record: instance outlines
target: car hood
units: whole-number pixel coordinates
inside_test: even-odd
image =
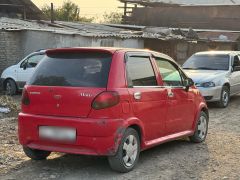
[[[213,80],[218,78],[225,77],[228,73],[228,71],[214,70],[184,70],[189,77],[196,83],[199,83],[213,81]]]
[[[4,76],[7,76],[10,72],[10,74],[14,72],[15,69],[16,71],[17,65],[13,65],[5,69],[2,73],[1,78],[7,78]]]

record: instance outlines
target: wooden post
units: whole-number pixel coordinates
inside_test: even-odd
[[[54,23],[54,7],[52,2],[51,5],[51,23]]]
[[[124,2],[124,16],[128,15],[127,14],[127,2]]]

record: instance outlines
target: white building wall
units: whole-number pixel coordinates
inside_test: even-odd
[[[144,48],[144,40],[140,39],[130,39],[108,38],[100,38],[84,37],[79,35],[59,34],[51,32],[41,31],[25,31],[22,35],[22,40],[23,38],[22,45],[24,57],[30,53],[40,49],[58,48],[65,47],[104,47],[108,46],[115,47],[136,48],[140,48],[140,49]]]
[[[32,52],[41,49],[59,48],[63,47],[85,47],[92,46],[92,38],[90,37],[84,37],[79,35],[59,34],[51,32],[39,31],[27,31],[23,33],[23,40],[22,45],[24,52],[25,56]]]
[[[143,49],[144,47],[144,40],[140,39],[121,39],[105,38],[97,39],[99,38],[93,38],[92,42],[92,46],[95,47],[117,47],[132,48],[136,48]]]

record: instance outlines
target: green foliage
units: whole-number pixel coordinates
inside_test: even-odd
[[[77,4],[74,3],[69,0],[68,1],[64,1],[63,5],[60,7],[54,10],[54,18],[55,20],[64,21],[76,21],[87,22],[91,22],[95,19],[93,18],[81,17],[80,14],[80,9]],[[42,12],[46,15],[47,18],[51,19],[51,7],[47,5],[46,5],[42,8]]]
[[[123,14],[119,12],[113,12],[107,13],[105,12],[103,16],[103,20],[102,23],[118,24],[121,24],[122,20],[122,16]]]

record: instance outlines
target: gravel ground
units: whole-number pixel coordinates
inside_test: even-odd
[[[0,120],[0,180],[21,179],[27,180],[44,179],[67,179],[69,180],[82,179],[161,179],[166,180],[171,179],[175,180],[184,179],[205,179],[210,180],[214,179],[219,180],[240,180],[240,96],[234,96],[228,108],[224,109],[219,109],[210,103],[210,114],[209,133],[206,142],[199,144],[193,144],[186,140],[179,140],[161,145],[141,153],[139,162],[137,166],[133,171],[126,174],[121,174],[111,171],[106,158],[100,157],[69,155],[54,153],[45,161],[32,161],[23,154],[21,147],[18,143],[16,134],[17,132],[17,122],[16,117],[9,117],[3,116]]]

